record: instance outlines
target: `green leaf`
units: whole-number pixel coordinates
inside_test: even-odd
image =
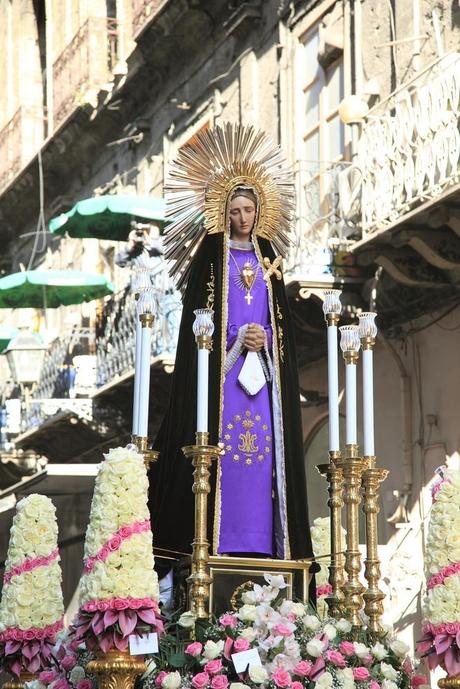
[[[169,656],[169,661],[170,665],[174,668],[183,668],[186,664],[187,660],[185,654],[181,653],[174,653]]]

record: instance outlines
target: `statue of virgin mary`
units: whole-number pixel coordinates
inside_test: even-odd
[[[191,553],[194,522],[193,468],[181,448],[194,443],[196,422],[197,355],[192,327],[195,309],[213,308],[215,327],[209,373],[209,427],[211,444],[221,443],[223,454],[212,467],[207,536],[214,554],[237,554],[288,559],[312,557],[308,513],[296,354],[288,304],[283,281],[281,260],[287,251],[295,191],[280,150],[263,133],[230,123],[198,135],[194,144],[183,147],[171,168],[166,199],[173,221],[166,233],[167,258],[171,261],[171,270],[183,292],[183,310],[169,407],[153,447],[160,451],[160,461],[152,467],[150,477],[150,505],[155,546],[180,553]]]

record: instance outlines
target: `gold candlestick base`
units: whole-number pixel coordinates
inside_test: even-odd
[[[209,601],[211,578],[209,572],[209,543],[207,539],[207,501],[210,490],[210,467],[213,459],[217,459],[221,452],[220,447],[207,445],[209,434],[204,432],[196,434],[197,445],[183,447],[184,455],[192,460],[194,468],[194,481],[192,490],[195,495],[195,516],[194,539],[192,543],[192,557],[191,574],[187,581],[189,585],[190,608],[198,619],[207,619],[209,615]]]
[[[119,651],[114,649],[105,653],[100,653],[98,658],[89,662],[87,666],[89,672],[98,676],[98,689],[133,689],[136,677],[147,671],[147,666],[143,661],[142,656],[133,656],[126,652]]]
[[[150,448],[149,447],[150,442],[148,437],[132,435],[131,438],[132,443],[136,445],[138,452],[142,454],[144,458],[144,463],[148,471],[151,464],[155,462],[159,459],[160,453],[157,451]]]
[[[22,672],[18,678],[14,678],[10,681],[5,682],[2,686],[2,689],[23,689],[26,682],[32,681],[38,678],[38,676],[36,673],[26,672]]]
[[[454,676],[450,676],[443,678],[438,681],[438,686],[442,689],[460,689],[460,674]]]

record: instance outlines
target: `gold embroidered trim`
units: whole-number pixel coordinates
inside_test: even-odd
[[[211,262],[210,269],[210,278],[206,286],[208,294],[206,308],[210,309],[214,309],[215,293],[215,283],[214,266]]]
[[[284,334],[282,326],[278,323],[277,327],[279,344],[279,353],[281,361],[284,363]],[[283,320],[283,316],[278,303],[277,303],[277,317],[278,321]]]

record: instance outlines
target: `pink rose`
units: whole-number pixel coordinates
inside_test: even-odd
[[[185,649],[185,653],[194,657],[197,657],[202,651],[203,645],[199,642],[195,641],[187,646]]]
[[[345,657],[339,651],[333,650],[328,650],[326,653],[326,658],[334,665],[339,668],[345,668],[347,664]]]
[[[245,651],[249,649],[250,648],[250,644],[248,640],[243,638],[239,638],[234,641],[233,649],[235,653]]]
[[[373,659],[372,655],[368,654],[362,658],[362,662],[367,666],[371,665]]]
[[[33,568],[32,562],[29,560],[25,560],[22,566],[22,571],[25,572],[30,572]]]
[[[283,668],[279,667],[274,672],[271,677],[277,687],[284,689],[290,686],[292,681],[291,678],[290,673]]]
[[[61,678],[57,680],[56,681],[53,686],[53,689],[70,689],[70,685],[65,678]]]
[[[125,539],[129,538],[131,535],[131,527],[127,526],[124,526],[119,529],[119,533],[122,538]]]
[[[427,677],[423,675],[422,675],[417,674],[412,677],[411,682],[411,686],[413,689],[417,689],[419,687],[423,685],[429,685],[429,681]]]
[[[113,600],[113,607],[117,610],[123,610],[128,608],[129,606],[129,602],[121,598],[117,598]]]
[[[57,672],[50,670],[45,670],[47,671],[42,671],[39,675],[39,680],[44,683],[49,683],[53,681],[57,678],[58,675]]]
[[[110,551],[115,551],[119,549],[121,545],[122,541],[122,539],[120,535],[115,535],[109,540],[108,545],[108,547]]]
[[[36,638],[37,634],[35,630],[31,629],[24,631],[24,639],[28,641],[34,640]]]
[[[360,667],[353,668],[353,676],[356,681],[364,681],[369,679],[370,678],[370,674],[368,669],[367,668],[363,666],[358,666]]]
[[[76,664],[76,657],[72,655],[67,655],[62,659],[61,664],[62,668],[66,671],[68,671],[72,669]]]
[[[163,679],[171,673],[165,672],[167,671],[162,670],[158,675],[155,680],[155,684],[157,687],[161,687]]]
[[[409,657],[406,657],[403,662],[402,664],[402,668],[406,674],[410,676],[413,673],[414,669],[412,665],[412,663]]]
[[[79,681],[76,686],[76,689],[92,689],[92,681],[86,678]]]
[[[222,626],[227,627],[234,628],[237,624],[237,620],[236,616],[229,614],[224,614],[219,618],[219,622]]]
[[[295,666],[293,672],[297,675],[301,677],[308,677],[312,666],[310,662],[302,660]]]
[[[377,681],[373,680],[370,682],[369,689],[381,689],[380,685]]]
[[[110,608],[110,602],[106,600],[101,600],[103,601],[99,601],[98,605],[98,609],[101,611],[105,612],[106,611]]]
[[[209,685],[209,679],[210,681],[209,675],[205,672],[200,672],[202,673],[197,673],[192,679],[192,684],[195,689],[203,689]]]
[[[303,685],[301,682],[297,681],[293,681],[291,685],[291,689],[304,689]]]
[[[215,659],[206,663],[204,667],[205,672],[209,673],[210,675],[214,675],[222,671],[223,667],[222,662],[220,659]]]
[[[339,646],[339,649],[341,653],[347,657],[352,657],[355,653],[355,648],[353,643],[348,641],[342,641]]]
[[[104,545],[98,553],[96,557],[97,561],[105,561],[109,555],[110,551],[107,545]]]
[[[224,675],[220,674],[222,675],[217,675],[212,678],[211,684],[211,688],[214,689],[227,689],[229,682],[228,683],[228,678]]]
[[[443,626],[445,627],[445,632],[448,634],[453,635],[453,636],[457,634],[458,628],[456,624],[454,623],[447,623]]]
[[[289,636],[293,633],[292,632],[290,628],[286,625],[282,623],[281,623],[274,625],[273,630],[272,630],[275,635],[279,635],[284,637]]]

